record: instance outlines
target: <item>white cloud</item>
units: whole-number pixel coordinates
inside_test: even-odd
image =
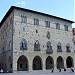
[[[25,5],[27,3],[24,1],[20,1],[16,3],[19,5]]]

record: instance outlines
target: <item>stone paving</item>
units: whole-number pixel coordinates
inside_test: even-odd
[[[22,71],[22,72],[8,73],[0,73],[0,75],[75,75],[75,72],[68,71],[64,72],[65,71],[59,72],[58,71],[56,72],[51,73],[50,69],[49,71],[40,71],[28,72],[23,71],[25,72]]]

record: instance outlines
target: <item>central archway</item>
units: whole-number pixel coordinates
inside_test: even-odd
[[[54,68],[54,61],[52,57],[50,56],[49,55],[46,59],[46,69],[50,69]]]
[[[73,61],[72,57],[68,56],[66,60],[67,69],[68,68],[74,67],[73,66]]]
[[[41,57],[37,56],[35,58],[34,56],[33,63],[33,70],[42,70],[42,61]]]
[[[62,57],[60,55],[57,59],[57,69],[61,68],[62,70],[64,67],[64,61]]]
[[[17,70],[20,71],[28,71],[28,59],[23,55],[21,56],[20,56],[17,62]]]

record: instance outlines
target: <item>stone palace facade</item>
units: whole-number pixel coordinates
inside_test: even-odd
[[[42,70],[47,70],[51,69],[68,68],[75,67],[75,59],[74,46],[72,30],[72,25],[73,21],[72,21],[62,18],[47,14],[44,13],[31,10],[18,7],[12,5],[2,20],[0,24],[0,69],[3,69],[4,72],[9,71],[25,71]]]

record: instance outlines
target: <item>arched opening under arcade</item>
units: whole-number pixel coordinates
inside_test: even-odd
[[[62,70],[64,67],[64,61],[62,57],[60,55],[57,59],[57,69],[61,68]]]
[[[66,60],[66,64],[67,68],[69,68],[73,67],[73,60],[71,56],[68,56]]]
[[[42,60],[40,56],[35,56],[33,60],[33,70],[42,70]]]
[[[50,56],[49,55],[46,59],[46,69],[53,69],[54,67],[54,61],[52,57]]]
[[[27,56],[26,58],[23,54],[22,56],[20,56],[17,62],[17,71],[28,71],[28,61]]]

